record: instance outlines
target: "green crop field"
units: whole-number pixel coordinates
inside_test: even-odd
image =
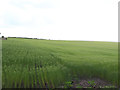
[[[26,88],[33,87],[43,88],[47,85],[53,88],[58,87],[65,82],[68,81],[73,80],[71,79],[76,78],[80,79],[84,77],[90,78],[94,77],[98,77],[105,80],[109,81],[114,84],[118,83],[118,43],[116,42],[107,42],[87,41],[74,41],[46,40],[28,39],[12,38],[8,38],[8,40],[3,40],[2,43],[2,84],[3,88],[22,87]]]

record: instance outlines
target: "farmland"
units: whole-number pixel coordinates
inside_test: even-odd
[[[90,78],[97,77],[109,81],[114,84],[119,83],[117,82],[118,78],[118,43],[116,42],[107,42],[87,41],[75,41],[45,40],[26,39],[14,38],[8,38],[8,40],[3,40],[2,43],[2,84],[3,88],[17,88],[22,87],[27,88],[31,87],[43,88],[47,86],[47,87],[52,88],[58,87],[62,84],[68,81],[70,81],[74,78],[82,79],[84,77]]]

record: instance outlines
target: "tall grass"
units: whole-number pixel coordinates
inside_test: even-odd
[[[71,80],[76,77],[78,78],[87,77],[91,78],[92,77],[98,77],[112,82],[113,83],[117,83],[118,77],[118,60],[117,43],[115,42],[99,42],[79,41],[62,41],[42,40],[22,39],[9,38],[8,40],[4,40],[3,43],[3,61],[2,59],[3,64],[2,77],[3,81],[2,86],[5,88],[17,88],[22,87],[27,88],[31,87],[35,88],[52,88],[59,87],[63,82]]]

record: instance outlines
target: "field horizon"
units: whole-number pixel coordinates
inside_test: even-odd
[[[36,38],[38,40],[50,40],[63,41],[89,41],[102,42],[120,42],[118,41],[109,41],[105,40],[107,41],[99,40],[77,40],[73,39],[75,40],[65,39],[56,39],[44,38],[31,37],[14,37],[10,36],[12,37],[9,36],[5,38],[14,38],[27,39],[35,39]]]

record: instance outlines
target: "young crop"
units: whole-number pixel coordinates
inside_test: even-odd
[[[23,39],[15,38],[9,38],[8,40],[4,40],[2,44],[3,44],[2,51],[2,84],[3,88],[12,88],[14,87],[19,88],[17,87],[27,88],[31,87],[34,88],[38,87],[45,88],[46,86],[55,88],[60,86],[62,83],[66,82],[64,86],[69,88],[73,87],[71,83],[72,82],[67,82],[65,81],[70,81],[75,78],[79,79],[79,77],[85,77],[89,78],[94,76],[106,79],[107,80],[113,82],[111,83],[116,83],[118,80],[118,76],[117,78],[118,72],[118,46],[117,48],[118,43],[112,42],[97,42],[77,41],[64,41],[44,40]],[[92,81],[91,81],[87,83],[89,83],[93,88],[96,84]],[[79,87],[81,86],[76,86]]]

